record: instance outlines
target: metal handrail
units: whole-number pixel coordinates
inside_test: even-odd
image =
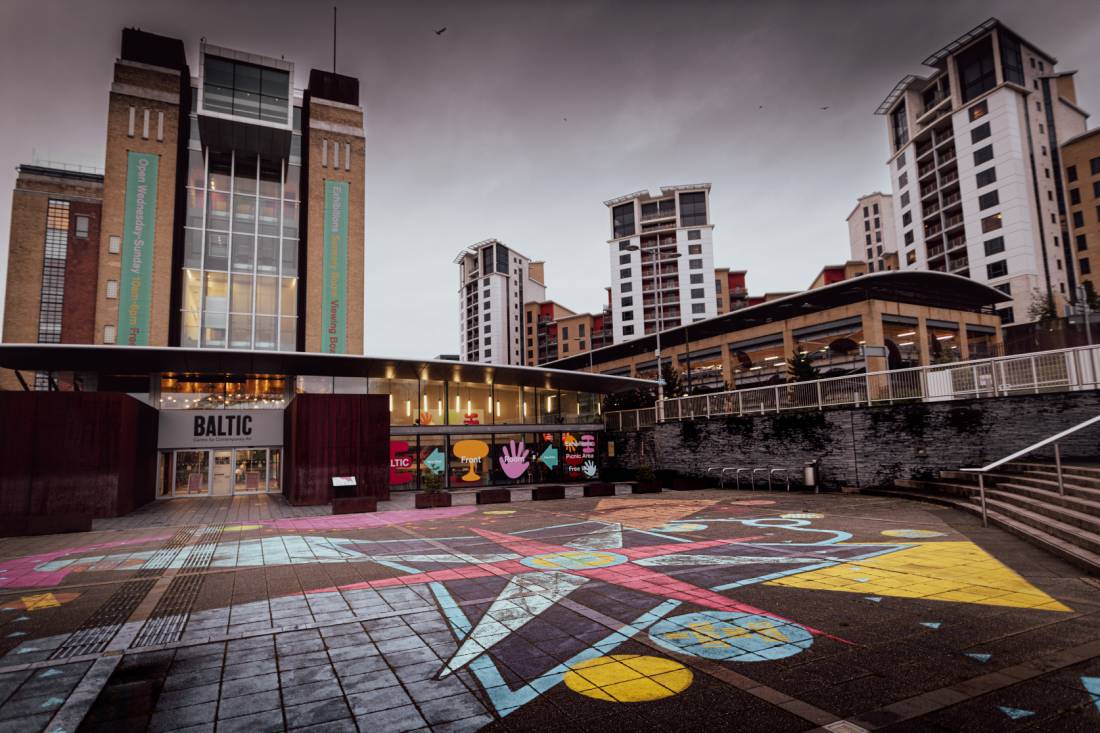
[[[786,489],[789,493],[790,489],[790,471],[786,468],[772,468],[769,473],[769,488],[771,485],[772,477],[778,472],[782,472],[784,476]]]
[[[766,472],[770,470],[767,468],[753,468],[751,473],[752,483],[752,489],[755,490],[755,479],[757,472],[762,471]],[[771,491],[772,489],[771,484],[770,475],[769,473],[768,480],[768,490]]]
[[[1049,437],[1035,443],[1025,448],[984,466],[976,468],[961,468],[961,472],[978,474],[980,504],[983,526],[988,526],[984,481],[986,473],[1007,463],[1053,443],[1055,450],[1055,460],[1057,480],[1060,495],[1064,496],[1064,482],[1061,461],[1061,452],[1058,442],[1068,436],[1094,424],[1100,422],[1100,414]]]
[[[725,472],[730,471],[734,471],[738,469],[730,467],[713,466],[715,467],[709,467],[705,470],[708,474],[714,471],[719,471],[720,488],[724,489]]]

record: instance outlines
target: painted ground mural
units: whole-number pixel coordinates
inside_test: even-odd
[[[711,725],[741,714],[771,729],[805,729],[857,716],[877,707],[1020,661],[1008,640],[986,632],[990,619],[1026,635],[1034,627],[1095,616],[1100,600],[1057,598],[1034,585],[973,540],[915,510],[911,527],[896,512],[872,518],[808,511],[796,501],[709,493],[690,498],[576,500],[550,511],[530,505],[483,510],[473,507],[192,527],[0,559],[0,637],[7,649],[0,663],[0,690],[31,729],[67,730],[66,705],[74,689],[111,650],[126,657],[100,681],[101,692],[82,729],[116,724],[108,698],[135,665],[158,684],[143,719],[164,731],[192,720],[232,730],[229,721],[251,716],[256,730],[345,720],[379,729],[535,728],[551,714],[590,723],[615,710],[643,729],[667,729],[677,716],[672,700],[693,710],[686,722]],[[1045,714],[1025,695],[982,703],[967,720],[1011,721]],[[1078,713],[1099,715],[1100,667],[1084,665],[1063,691],[1079,695]],[[843,676],[861,669],[866,703],[809,683],[816,677]],[[923,666],[935,658],[953,674]],[[910,668],[908,678],[897,678],[889,667]],[[529,458],[518,443],[506,455]]]

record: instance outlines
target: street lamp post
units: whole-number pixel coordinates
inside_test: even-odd
[[[654,261],[657,298],[657,321],[655,331],[655,355],[657,371],[657,392],[656,417],[659,422],[663,417],[664,383],[661,365],[662,352],[661,345],[661,330],[663,326],[663,297],[662,292],[663,288],[659,254],[660,245],[658,241],[658,258]],[[629,251],[641,251],[640,246],[631,244],[624,248]],[[668,259],[673,260],[681,257],[680,251],[669,255]],[[644,328],[644,289],[643,291],[643,330]]]

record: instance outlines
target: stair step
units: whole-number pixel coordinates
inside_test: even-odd
[[[1100,576],[1100,554],[1062,539],[1035,526],[998,511],[998,502],[987,502],[987,517],[991,524],[998,526],[1095,575]],[[969,501],[911,491],[888,489],[872,489],[864,492],[869,494],[887,496],[934,503],[952,507],[980,516],[980,506]],[[1036,518],[1040,521],[1047,522],[1046,518]]]
[[[1041,487],[1009,481],[999,481],[990,489],[1009,489],[1013,492],[1044,500],[1050,503],[1070,508],[1100,517],[1100,491],[1084,489],[1067,485],[1065,487],[1065,495],[1060,494],[1056,484],[1047,484]]]
[[[987,500],[994,500],[1021,507],[1042,515],[1080,528],[1089,531],[1100,532],[1100,513],[1093,513],[1055,504],[1045,499],[1026,496],[997,488],[986,491]]]
[[[1058,494],[1058,484],[1056,478],[1050,479],[1026,478],[1018,475],[1004,474],[994,474],[993,478],[996,485],[1011,485],[1031,488],[1037,490],[1047,491],[1054,494]],[[1083,500],[1100,501],[1100,489],[1091,488],[1078,485],[1066,478],[1063,482],[1064,489],[1067,495],[1075,496]]]
[[[1053,536],[1063,541],[1081,548],[1093,553],[1100,553],[1100,535],[1082,528],[1039,513],[1023,507],[987,497],[987,511],[991,508],[1016,520]]]

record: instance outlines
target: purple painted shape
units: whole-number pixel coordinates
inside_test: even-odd
[[[159,535],[130,540],[126,540],[75,547],[22,557],[0,563],[0,588],[37,587],[46,587],[56,585],[62,582],[69,573],[80,571],[79,565],[70,566],[54,571],[36,571],[36,567],[50,561],[64,557],[98,550],[149,543],[168,539],[173,535]]]
[[[465,506],[418,510],[401,510],[376,513],[307,517],[287,519],[261,520],[256,523],[275,529],[294,530],[315,530],[358,529],[387,526],[436,519],[451,518],[475,512],[477,506]]]

